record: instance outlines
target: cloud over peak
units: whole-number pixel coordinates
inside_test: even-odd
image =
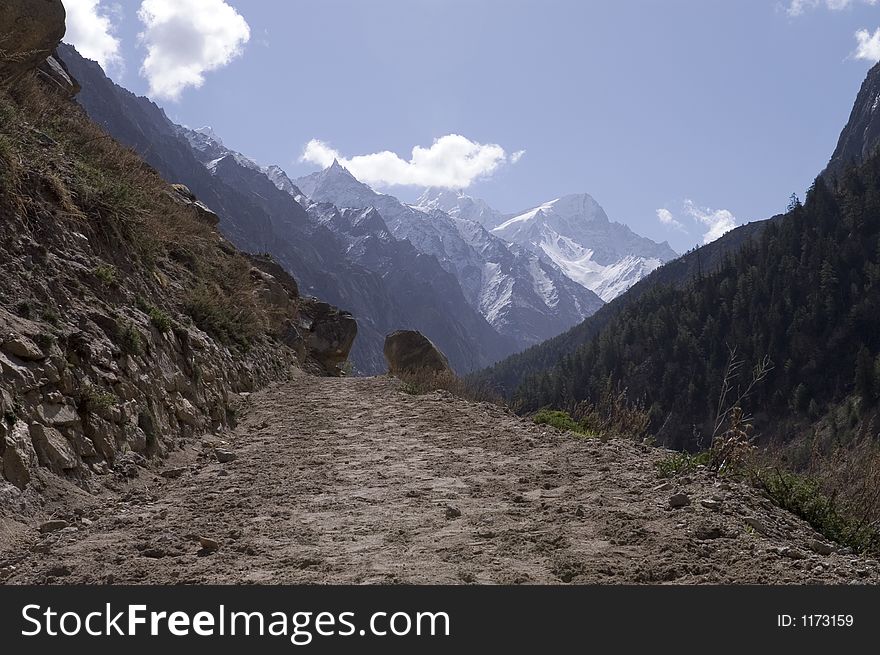
[[[105,3],[101,0],[64,0],[67,17],[66,21],[67,29],[64,41],[73,45],[84,57],[96,61],[106,71],[114,69],[121,71],[123,63],[120,51],[120,41],[115,35],[115,23],[121,10],[118,4]]]
[[[662,208],[656,210],[656,212],[658,219],[662,224],[675,229],[686,232],[687,231],[683,224],[674,218],[673,214],[668,209]]]
[[[223,67],[242,54],[244,45],[250,40],[250,28],[245,19],[224,0],[143,0],[137,15],[145,27],[139,36],[148,51],[140,72],[148,80],[152,97],[176,100],[187,87],[199,88],[203,83],[205,74]]]
[[[683,204],[684,218],[688,218],[690,223],[702,231],[703,244],[707,244],[717,239],[738,226],[738,222],[733,213],[725,209],[711,209],[698,206],[691,199],[686,199]],[[675,218],[670,210],[663,208],[656,210],[658,220],[665,226],[690,234],[690,229],[681,221]]]
[[[691,217],[703,225],[707,228],[703,236],[703,243],[707,244],[719,238],[729,231],[737,227],[738,223],[736,218],[729,210],[723,209],[714,209],[699,207],[691,199],[686,199],[684,205],[685,212]]]
[[[875,62],[880,61],[880,27],[872,33],[865,29],[857,31],[855,35],[857,43],[857,48],[853,55],[857,59]]]
[[[415,146],[408,161],[393,152],[385,151],[347,158],[323,141],[314,138],[305,147],[300,160],[326,168],[336,159],[357,178],[367,184],[379,186],[411,186],[465,189],[479,179],[491,176],[499,167],[507,163],[516,164],[526,152],[522,150],[508,155],[502,147],[496,144],[482,144],[455,133],[435,139],[430,147]]]

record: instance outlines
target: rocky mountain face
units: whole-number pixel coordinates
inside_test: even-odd
[[[110,481],[137,475],[138,465],[177,449],[183,440],[210,430],[218,440],[234,418],[231,400],[301,368],[319,375],[337,374],[358,329],[351,316],[319,301],[301,296],[295,282],[267,260],[246,257],[216,231],[217,216],[182,185],[170,185],[134,154],[109,139],[68,96],[76,84],[59,94],[58,80],[38,73],[64,31],[64,13],[39,20],[43,36],[10,31],[7,16],[19,2],[8,0],[0,11],[0,34],[13,33],[43,58],[4,78],[0,94],[0,358],[0,512],[28,509],[52,496],[47,489],[65,495],[79,492],[69,481],[91,491]],[[26,9],[59,3],[25,3]]]
[[[568,279],[551,261],[541,259],[528,249],[513,247],[490,233],[479,222],[463,216],[455,217],[438,208],[427,205],[409,206],[390,195],[379,193],[359,181],[336,161],[328,169],[293,181],[293,186],[313,201],[334,203],[337,207],[376,208],[395,238],[408,241],[420,252],[435,256],[442,267],[456,278],[467,301],[500,334],[513,340],[517,351],[556,335],[593,313],[604,304],[595,294]]]
[[[447,356],[457,371],[475,370],[483,359],[464,346],[470,342],[480,342],[491,359],[498,359],[515,350],[516,344],[498,333],[475,311],[468,304],[455,277],[442,268],[435,257],[418,251],[409,241],[395,239],[379,212],[373,208],[363,209],[340,209],[329,203],[312,203],[307,213],[346,244],[346,257],[376,275],[384,285],[370,297],[369,315],[364,322],[378,334],[385,335],[398,329],[431,327],[426,333]],[[450,329],[437,330],[438,325],[447,325]]]
[[[385,335],[401,327],[425,329],[448,354],[455,369],[461,372],[475,370],[487,362],[496,361],[515,350],[515,344],[497,334],[466,302],[456,279],[439,266],[435,258],[416,251],[411,244],[394,238],[377,212],[338,212],[335,207],[309,207],[301,192],[277,166],[265,170],[247,157],[227,149],[209,133],[178,128],[180,132],[193,146],[203,163],[212,174],[232,187],[249,191],[275,223],[295,225],[289,239],[307,239],[325,252],[322,265],[333,271],[334,262],[341,262],[348,271],[348,283],[358,281],[360,292],[347,295],[341,302],[354,313],[363,328],[361,342],[363,350],[356,347],[353,353],[359,371],[374,374],[386,371],[381,352]],[[294,271],[299,266],[293,258],[283,258],[284,262]],[[319,278],[312,287],[320,291],[322,286]]]
[[[726,259],[758,239],[768,224],[780,218],[775,217],[769,220],[753,222],[736,228],[715,241],[692,251],[659,267],[579,324],[564,333],[508,358],[483,371],[473,374],[472,379],[477,385],[493,389],[504,396],[510,398],[528,375],[549,370],[565,357],[569,356],[595,339],[609,323],[629,306],[657,287],[666,286],[680,289],[692,283],[694,279],[717,272]]]
[[[625,225],[610,221],[601,206],[589,194],[576,194],[553,200],[507,220],[494,228],[491,233],[510,242],[529,248],[557,266],[572,280],[594,292],[606,302],[614,299],[663,263],[675,259],[677,255],[666,242],[659,244],[636,234]]]
[[[842,131],[836,148],[822,176],[833,179],[840,177],[849,166],[858,165],[877,152],[880,145],[880,63],[870,70],[859,91],[848,122]]]
[[[425,190],[415,204],[416,207],[428,212],[435,210],[440,210],[457,219],[463,219],[475,222],[490,230],[503,222],[507,217],[493,208],[485,201],[468,196],[459,190],[445,189],[431,187]]]
[[[356,372],[375,375],[386,371],[382,350],[386,333],[406,326],[420,330],[445,349],[454,368],[462,373],[483,367],[514,351],[516,345],[500,337],[455,291],[448,275],[434,265],[436,276],[429,262],[415,259],[403,247],[396,253],[405,258],[391,267],[396,275],[387,278],[380,267],[366,268],[342,231],[311,216],[296,199],[301,193],[278,166],[265,169],[243,155],[227,148],[210,129],[192,130],[173,124],[158,106],[112,83],[95,63],[84,59],[66,44],[58,50],[83,88],[77,98],[92,118],[118,140],[136,150],[166,178],[182,181],[220,217],[219,229],[238,247],[251,252],[268,253],[299,282],[301,290],[352,312],[361,329],[350,356]]]

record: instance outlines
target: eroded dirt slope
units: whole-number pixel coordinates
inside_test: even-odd
[[[416,397],[405,394],[393,379],[323,379],[301,376],[242,400],[240,426],[220,443],[215,436],[179,451],[156,473],[145,470],[100,498],[77,497],[77,511],[64,510],[23,523],[6,519],[0,529],[0,574],[9,583],[597,583],[801,583],[874,583],[880,578],[877,562],[831,549],[809,526],[739,484],[716,483],[700,476],[666,483],[657,477],[656,462],[665,452],[622,441],[603,443],[533,426],[493,406],[464,402],[441,392]],[[236,453],[236,460],[220,464],[213,453],[217,444]],[[41,535],[36,526],[50,518],[67,522],[52,524],[55,530]],[[673,509],[669,499],[683,491],[687,504]]]

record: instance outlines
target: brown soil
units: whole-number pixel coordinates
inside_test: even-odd
[[[803,521],[777,508],[746,485],[716,482],[701,474],[668,482],[657,477],[656,463],[666,452],[625,441],[600,442],[534,426],[491,405],[469,403],[442,392],[410,397],[391,378],[331,379],[302,376],[244,398],[236,431],[186,446],[155,470],[139,467],[135,478],[116,482],[100,493],[53,499],[54,515],[2,520],[0,527],[0,575],[8,583],[594,583],[876,583],[880,578],[877,562],[839,550],[823,555],[825,542]],[[43,535],[36,528],[48,518],[65,519],[69,527]],[[238,459],[221,465],[213,454],[216,445],[233,450]],[[680,508],[670,508],[670,497],[684,491],[690,503]],[[183,466],[176,479],[160,476]]]

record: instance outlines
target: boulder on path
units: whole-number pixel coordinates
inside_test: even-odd
[[[306,336],[308,355],[319,364],[327,375],[339,375],[339,365],[346,361],[357,334],[357,323],[351,314],[328,304],[314,299],[304,300],[301,309],[301,317],[307,321],[308,331]]]
[[[401,330],[388,335],[385,340],[384,353],[391,374],[410,373],[421,371],[428,371],[438,373],[448,373],[452,372],[446,357],[430,340],[418,331],[408,330]]]

